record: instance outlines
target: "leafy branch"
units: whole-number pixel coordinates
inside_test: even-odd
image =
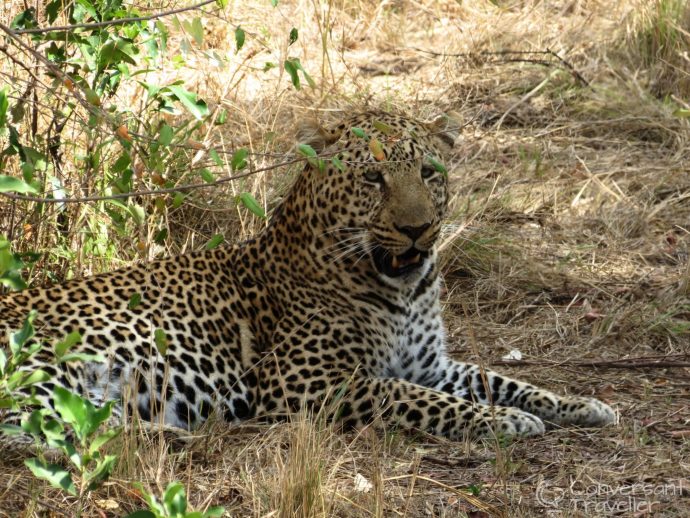
[[[220,4],[222,0],[205,0],[205,1],[189,6],[160,12],[145,16],[122,18],[97,22],[56,26],[46,27],[37,27],[12,31],[17,35],[28,34],[39,34],[53,32],[57,32],[72,31],[78,29],[93,29],[119,25],[123,25],[145,21],[156,20],[168,16],[194,10],[199,10],[200,8],[213,3]]]

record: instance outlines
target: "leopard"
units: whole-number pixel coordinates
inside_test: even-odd
[[[565,395],[496,373],[479,363],[464,363],[450,356],[442,312],[442,281],[438,248],[449,203],[449,168],[446,164],[461,130],[460,123],[446,116],[425,120],[375,109],[344,117],[340,121],[313,131],[308,141],[313,151],[276,207],[261,231],[243,242],[145,262],[109,272],[6,294],[0,298],[1,347],[8,349],[8,332],[20,328],[29,311],[35,311],[35,340],[48,345],[75,331],[81,337],[73,352],[102,356],[105,361],[55,362],[46,346],[21,368],[44,370],[50,378],[32,386],[34,398],[49,409],[55,406],[53,391],[57,385],[100,404],[115,400],[115,413],[188,430],[200,427],[212,415],[231,425],[251,419],[284,419],[304,410],[328,410],[333,422],[357,430],[375,424],[457,439],[493,436],[530,436],[544,433],[547,427],[602,427],[616,422],[614,409],[602,401],[585,396]]]

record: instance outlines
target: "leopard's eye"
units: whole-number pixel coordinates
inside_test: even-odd
[[[421,175],[423,179],[427,179],[431,177],[436,173],[436,169],[434,167],[427,165],[423,165],[421,171]]]
[[[368,170],[364,173],[364,177],[366,181],[374,183],[383,183],[383,177],[380,171],[376,170]]]

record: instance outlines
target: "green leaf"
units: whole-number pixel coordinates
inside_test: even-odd
[[[308,84],[313,88],[315,85],[315,83],[311,77],[306,71],[298,58],[292,58],[285,60],[284,67],[290,76],[293,84],[298,91],[301,87],[298,71],[301,71]]]
[[[21,429],[26,433],[35,437],[40,437],[42,432],[44,416],[45,410],[35,410],[21,420]]]
[[[0,397],[0,409],[16,408],[18,406],[17,402],[14,398],[10,397]]]
[[[165,509],[157,500],[141,483],[137,482],[133,482],[134,488],[138,490],[148,505],[151,510],[155,513],[156,518],[163,518],[168,514]]]
[[[216,0],[216,4],[222,9],[226,7],[228,4],[228,0]]]
[[[67,351],[75,345],[81,343],[82,338],[79,332],[73,331],[66,336],[64,340],[57,343],[54,347],[55,355],[58,359],[62,357]]]
[[[211,148],[210,150],[209,148],[209,155],[213,161],[217,166],[221,166],[223,165],[223,161],[222,160],[215,149]]]
[[[47,481],[55,488],[61,489],[74,496],[78,495],[77,494],[76,488],[72,480],[70,473],[57,464],[44,464],[39,459],[33,458],[24,460],[25,465],[29,468],[36,477]]]
[[[146,214],[144,209],[140,205],[134,204],[128,205],[128,210],[136,224],[141,225],[146,221]]]
[[[377,130],[386,135],[392,135],[394,132],[393,128],[387,124],[383,122],[377,120],[373,120],[373,125]]]
[[[324,160],[317,158],[317,154],[315,150],[311,146],[307,144],[299,144],[297,147],[299,153],[307,157],[308,162],[322,172],[325,170],[325,164]]]
[[[313,157],[313,158],[317,157],[317,153],[316,152],[310,145],[306,144],[299,144],[298,147],[298,151],[303,155],[306,157]]]
[[[4,89],[0,89],[0,129],[4,127],[7,121],[7,111],[9,106],[9,102],[7,96],[7,88],[2,88]]]
[[[246,36],[245,32],[239,25],[235,30],[236,53],[237,52],[239,52],[243,46],[245,42]]]
[[[209,169],[205,168],[200,171],[200,174],[203,180],[208,183],[212,183],[215,181],[215,177]]]
[[[91,406],[92,411],[89,423],[90,425],[90,431],[94,431],[98,429],[99,426],[107,421],[111,417],[112,413],[112,409],[115,404],[115,400],[110,400],[105,403],[102,407],[95,409]]]
[[[125,151],[116,161],[111,168],[111,171],[117,173],[122,173],[128,168],[131,163],[131,159],[130,155]]]
[[[676,110],[673,113],[674,116],[684,118],[689,118],[690,116],[690,109],[685,109],[681,108]]]
[[[18,387],[27,387],[33,385],[37,383],[44,382],[50,380],[51,376],[46,372],[42,370],[38,369],[29,373],[22,379],[18,385]]]
[[[298,39],[298,29],[294,27],[293,27],[290,32],[289,37],[289,45],[287,46],[290,46],[295,43]]]
[[[63,6],[63,0],[54,0],[47,3],[45,7],[45,11],[48,22],[52,24],[56,20],[59,13]]]
[[[447,168],[440,162],[433,157],[429,156],[427,158],[428,160],[437,172],[441,173],[445,176],[447,176]]]
[[[187,503],[185,495],[185,488],[180,482],[172,482],[167,486],[163,496],[163,502],[166,509],[171,515],[184,515],[186,511]]]
[[[21,330],[10,334],[10,349],[14,357],[19,355],[21,349],[34,335],[33,323],[37,314],[36,310],[31,310],[25,319]]]
[[[133,310],[141,303],[142,297],[141,293],[135,292],[130,298],[128,304],[128,309]]]
[[[181,192],[176,192],[173,198],[173,208],[177,209],[181,206],[186,196],[185,194]]]
[[[234,152],[231,161],[231,167],[234,172],[244,169],[247,165],[246,159],[249,153],[246,148],[241,148]]]
[[[200,120],[208,114],[208,108],[206,102],[201,99],[199,99],[195,93],[189,91],[178,85],[171,85],[167,87],[174,95],[177,99],[196,119]]]
[[[312,78],[300,65],[300,70],[301,70],[304,77],[311,88],[315,88],[316,84]]]
[[[224,237],[223,234],[216,234],[206,243],[205,248],[208,250],[214,249],[224,241]]]
[[[216,506],[208,509],[203,515],[204,518],[218,518],[222,517],[225,512],[224,508],[220,506]]]
[[[89,454],[80,454],[71,442],[63,439],[58,439],[48,441],[50,447],[62,450],[62,451],[69,459],[71,463],[81,471],[83,467],[91,461]]]
[[[0,433],[6,435],[12,436],[19,435],[25,433],[22,427],[15,425],[4,423],[0,425]]]
[[[345,170],[345,166],[342,161],[338,158],[334,156],[331,160],[331,162],[339,171],[344,172]]]
[[[167,228],[161,228],[157,233],[154,238],[154,242],[158,244],[163,244],[168,235],[168,231]],[[131,300],[130,298],[130,302],[131,304]]]
[[[87,102],[92,105],[97,106],[97,107],[101,105],[101,99],[97,92],[87,87],[88,88],[84,88],[85,97]]]
[[[163,329],[157,328],[154,332],[154,342],[158,351],[160,355],[165,356],[167,352],[168,344],[168,339],[166,334]]]
[[[191,22],[187,21],[181,22],[184,28],[192,37],[197,45],[200,46],[203,44],[203,40],[204,34],[203,27],[201,21],[199,17],[195,17]]]
[[[60,386],[56,386],[53,393],[55,408],[65,422],[72,425],[77,435],[80,439],[84,437],[84,433],[89,424],[88,422],[93,405],[88,401],[76,394]]]
[[[219,110],[218,115],[216,119],[215,124],[220,125],[224,124],[227,120],[228,113],[226,109],[225,110],[224,108]]]
[[[265,212],[256,200],[249,192],[244,192],[239,195],[239,199],[242,204],[255,215],[265,220],[266,216]]]
[[[290,76],[293,85],[297,90],[301,90],[300,78],[299,80],[298,70],[293,60],[289,59],[284,61],[284,67],[287,72]]]
[[[278,5],[278,0],[271,0],[271,3],[274,8]]]
[[[86,479],[89,483],[87,488],[89,491],[93,491],[102,485],[104,481],[108,479],[114,468],[117,456],[113,455],[106,455],[97,464],[96,469],[95,469],[87,474]]]
[[[38,192],[36,188],[21,180],[12,176],[0,175],[0,192],[13,192],[25,194],[30,193],[34,194]]]
[[[160,129],[159,134],[159,138],[158,140],[161,145],[166,146],[170,145],[173,139],[173,134],[174,136],[173,130],[169,125],[163,124]]]
[[[129,514],[124,518],[160,518],[150,511],[146,510],[140,510]]]
[[[351,130],[353,134],[360,138],[367,140],[369,138],[364,130],[358,127],[352,127]]]
[[[11,21],[10,26],[13,29],[25,29],[34,28],[38,26],[36,19],[36,10],[34,7],[30,7],[19,14]]]
[[[57,441],[65,441],[64,427],[58,420],[54,419],[49,419],[43,422],[41,428],[43,434],[49,443],[53,443]]]
[[[121,432],[123,428],[110,428],[103,433],[94,438],[89,445],[89,452],[92,456],[96,452],[103,446],[118,436]]]
[[[28,285],[26,283],[18,272],[6,272],[0,276],[0,284],[4,285],[11,289],[16,291],[20,291],[27,288]]]

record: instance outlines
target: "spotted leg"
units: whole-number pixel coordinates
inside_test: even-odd
[[[332,322],[313,315],[302,324],[317,338],[305,343],[299,332],[295,332],[293,320],[285,320],[274,334],[273,342],[278,345],[257,364],[256,415],[290,415],[305,407],[315,410],[325,408],[328,414],[340,419],[345,425],[358,428],[381,419],[386,426],[423,430],[451,438],[486,436],[493,430],[506,435],[534,435],[544,432],[544,425],[540,419],[533,415],[515,408],[487,406],[394,376],[378,375],[378,369],[364,366],[368,362],[375,365],[376,359],[367,357],[365,349],[353,344],[355,339],[341,334],[337,337],[332,334]]]
[[[615,422],[615,414],[611,407],[593,398],[570,396],[560,396],[552,392],[527,383],[515,380],[489,370],[483,370],[477,365],[458,362],[443,355],[434,355],[433,366],[422,371],[414,369],[409,371],[411,381],[466,399],[483,404],[491,404],[509,407],[515,407],[535,415],[547,422],[562,426],[574,425],[585,426],[604,426]]]
[[[543,433],[544,425],[541,420],[533,415],[514,408],[482,405],[444,392],[421,386],[399,378],[373,378],[355,373],[349,377],[320,371],[316,376],[305,376],[305,370],[297,377],[291,364],[280,362],[280,357],[276,357],[274,361],[268,362],[260,369],[257,415],[289,415],[302,407],[317,408],[324,406],[347,426],[358,428],[381,418],[386,425],[410,429],[424,430],[434,434],[456,439],[469,436],[478,437],[490,435],[492,430],[505,435],[532,435]],[[290,355],[293,362],[299,353]]]

